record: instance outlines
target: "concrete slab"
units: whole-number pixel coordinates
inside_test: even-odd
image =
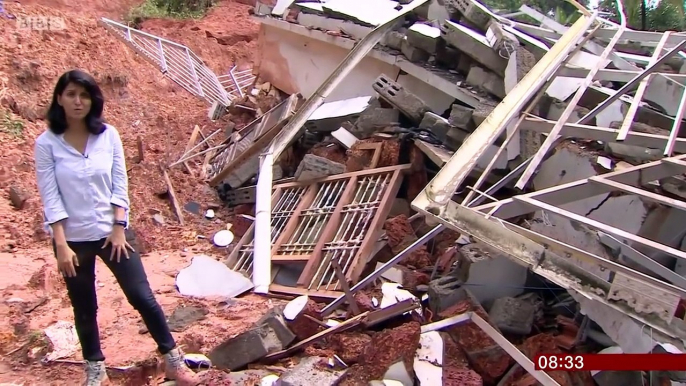
[[[468,56],[485,67],[503,77],[507,66],[507,60],[501,56],[494,50],[493,50],[485,36],[460,24],[449,21],[445,21],[441,26],[442,36],[451,46],[455,47]]]

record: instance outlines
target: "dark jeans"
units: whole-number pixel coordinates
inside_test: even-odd
[[[166,354],[175,347],[175,342],[168,327],[164,313],[155,298],[148,282],[140,256],[137,252],[128,251],[129,255],[128,261],[123,255],[119,262],[110,259],[111,247],[102,249],[106,239],[90,242],[67,242],[70,247],[78,257],[79,265],[76,269],[77,277],[64,277],[74,312],[75,326],[80,342],[84,359],[90,361],[101,361],[105,359],[101,349],[99,332],[96,315],[98,309],[95,284],[95,269],[96,255],[101,258],[113,274],[123,291],[128,301],[140,314],[151,335],[157,344],[161,354]]]

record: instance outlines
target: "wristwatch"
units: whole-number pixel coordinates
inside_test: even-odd
[[[128,224],[127,221],[123,220],[115,220],[114,223],[115,226],[123,226],[121,227],[126,228]]]

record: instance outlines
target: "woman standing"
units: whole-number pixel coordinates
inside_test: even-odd
[[[127,173],[122,143],[116,128],[103,123],[102,116],[104,101],[101,90],[91,76],[79,70],[72,70],[62,75],[58,80],[47,116],[49,129],[37,138],[35,148],[37,182],[44,210],[44,216],[53,240],[53,246],[59,270],[64,277],[74,313],[75,325],[86,364],[86,386],[104,385],[107,380],[96,315],[97,305],[95,282],[95,260],[98,255],[114,275],[129,302],[140,314],[165,360],[165,371],[167,378],[176,380],[178,385],[195,385],[199,383],[197,375],[185,365],[182,352],[178,349],[168,327],[164,313],[152,293],[140,256],[128,243],[125,234],[128,223],[129,202]]]

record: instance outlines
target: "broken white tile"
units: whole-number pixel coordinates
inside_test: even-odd
[[[612,161],[610,158],[602,156],[598,156],[597,161],[597,163],[607,170],[612,170]]]
[[[315,110],[308,120],[313,121],[329,118],[343,117],[349,115],[358,114],[368,107],[371,96],[362,96],[364,97],[359,97],[331,102],[325,103]]]
[[[385,308],[397,303],[408,299],[412,299],[417,300],[417,299],[413,294],[406,290],[402,289],[400,284],[396,283],[385,283],[381,285],[383,297],[381,301],[381,308]],[[420,315],[422,315],[422,309],[420,305],[415,311]]]
[[[206,255],[198,255],[193,258],[190,265],[180,270],[176,278],[176,284],[181,294],[185,296],[204,297],[233,298],[253,288],[253,282],[240,273],[232,270],[226,266],[226,264]]]
[[[397,381],[404,386],[414,386],[414,380],[406,367],[405,363],[402,360],[393,364],[392,364],[386,372],[383,377],[384,379],[393,380]]]
[[[439,332],[435,331],[420,334],[419,348],[416,350],[413,366],[417,378],[421,386],[430,386],[443,384],[442,379],[442,368],[443,362],[444,342]]]
[[[416,32],[431,38],[439,38],[441,34],[440,29],[426,24],[419,23],[415,23],[408,29]]]
[[[331,134],[335,140],[348,149],[352,147],[359,139],[354,135],[344,128],[342,127],[337,130],[331,132]]]

